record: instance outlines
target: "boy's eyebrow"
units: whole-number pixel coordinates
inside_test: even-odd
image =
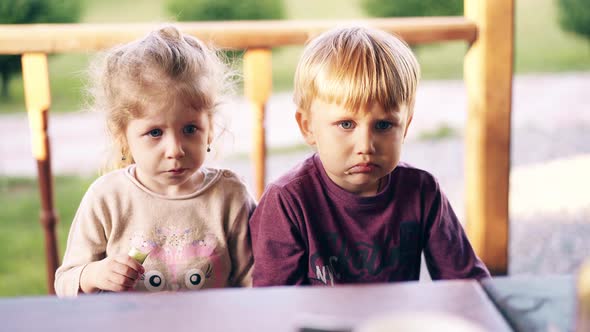
[[[382,115],[378,117],[377,116],[377,120],[390,120],[401,121],[403,117],[400,110],[398,108],[398,110],[386,112]],[[349,119],[357,117],[362,117],[370,113],[371,112],[364,112],[359,110],[355,111],[350,111],[350,110],[345,113],[333,117],[337,120]]]

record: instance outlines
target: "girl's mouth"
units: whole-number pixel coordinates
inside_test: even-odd
[[[168,171],[168,172],[173,174],[176,175],[183,173],[185,170],[186,172],[186,168],[180,168],[176,169],[173,169]]]

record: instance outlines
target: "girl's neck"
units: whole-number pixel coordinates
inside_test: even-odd
[[[193,173],[187,181],[178,185],[165,185],[161,184],[147,176],[143,175],[141,171],[135,166],[132,174],[135,179],[142,185],[150,191],[163,196],[170,197],[187,196],[199,190],[203,184],[205,176],[203,171],[199,169]]]

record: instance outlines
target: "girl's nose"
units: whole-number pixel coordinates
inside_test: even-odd
[[[166,157],[169,159],[178,159],[184,157],[185,155],[184,149],[183,149],[181,140],[176,137],[170,137],[170,138],[166,144]]]

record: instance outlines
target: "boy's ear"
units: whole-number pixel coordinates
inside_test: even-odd
[[[413,113],[409,118],[407,123],[406,126],[404,134],[404,140],[407,135],[407,133],[413,118]]]
[[[308,144],[312,146],[316,143],[314,135],[311,126],[311,122],[309,116],[309,111],[305,112],[300,110],[296,110],[295,117],[299,127],[300,131],[306,142]]]

